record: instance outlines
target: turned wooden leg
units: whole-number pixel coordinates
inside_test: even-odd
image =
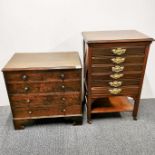
[[[27,124],[28,120],[13,120],[14,126],[14,127],[16,130],[23,129],[24,129],[26,124]]]
[[[136,120],[137,120],[138,109],[139,109],[140,98],[136,98],[135,100],[134,107],[132,115],[133,115],[133,119]]]
[[[91,99],[92,98],[88,97],[87,104],[87,122],[90,124],[92,124],[91,115]]]
[[[82,116],[77,117],[73,118],[73,125],[82,125],[83,124],[83,120]]]

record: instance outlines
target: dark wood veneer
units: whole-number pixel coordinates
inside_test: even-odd
[[[137,31],[133,30],[123,30],[119,31],[107,31],[83,32],[83,37],[84,65],[85,87],[85,95],[87,99],[87,118],[89,123],[91,123],[91,114],[96,113],[115,112],[128,111],[132,111],[133,117],[135,119],[137,119],[137,116],[140,98],[142,86],[146,65],[149,49],[151,43],[153,39]],[[117,74],[122,74],[124,75],[118,78],[119,79],[115,79],[110,75],[114,75],[117,71],[112,69],[112,67],[116,66],[125,67]],[[118,64],[111,60],[116,57],[120,57],[125,60],[125,61]],[[109,82],[115,82],[113,81],[122,82],[122,84],[115,87],[109,84]],[[131,105],[126,97],[131,97],[135,100],[134,105]],[[112,93],[108,90],[113,90],[114,93]],[[103,107],[108,104],[111,106]],[[115,50],[118,53],[114,53]],[[119,53],[121,50],[121,54]]]
[[[77,124],[82,124],[82,98],[81,75],[81,65],[79,57],[77,52],[64,52],[62,53],[39,53],[15,54],[8,64],[4,67],[3,71],[9,98],[13,116],[13,120],[15,129],[23,129],[25,125],[35,119],[47,118],[62,117],[70,117],[73,121],[74,125]],[[36,59],[32,59],[35,55]],[[60,61],[60,64],[57,63]]]

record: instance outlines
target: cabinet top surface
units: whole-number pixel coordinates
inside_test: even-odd
[[[120,30],[118,31],[94,31],[84,32],[82,33],[84,40],[88,43],[97,43],[114,42],[125,42],[142,41],[153,41],[153,38],[150,37],[142,33],[135,30]]]
[[[78,52],[52,52],[48,53],[15,53],[8,63],[7,63],[3,69],[3,71],[16,70],[31,70],[52,69],[72,69],[81,68],[81,63],[80,58]]]

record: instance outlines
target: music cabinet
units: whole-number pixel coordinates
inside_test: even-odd
[[[85,94],[87,101],[87,114],[88,122],[91,123],[92,114],[97,114],[101,113],[114,112],[131,111],[134,119],[137,120],[137,115],[144,76],[149,49],[151,42],[154,40],[144,34],[134,30],[122,30],[120,31],[106,31],[86,32],[82,32],[83,36],[84,66],[85,90]],[[134,100],[134,104],[131,104],[127,97],[132,97]]]

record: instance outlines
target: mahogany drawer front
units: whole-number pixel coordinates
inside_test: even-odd
[[[67,106],[62,106],[50,108],[32,108],[31,110],[31,114],[29,115],[31,118],[36,117],[40,117],[53,116],[57,116],[55,115],[59,116],[63,116],[62,117],[66,115],[74,115],[79,114],[77,115],[81,114],[82,110],[80,105],[71,105],[73,106],[69,106],[65,107]]]
[[[139,46],[138,45],[136,46],[137,45],[133,46],[123,46],[123,43],[122,46],[105,47],[103,47],[105,46],[101,47],[92,48],[92,57],[108,56],[117,56],[117,54],[115,54],[114,55],[113,50],[119,48],[124,49],[127,51],[123,54],[122,55],[122,56],[133,55],[144,55],[145,53],[145,46],[141,46],[143,45]]]
[[[131,55],[127,56],[120,56],[126,60],[122,63],[120,64],[125,64],[136,63],[140,64],[138,63],[143,63],[144,61],[144,55],[136,55],[132,56],[134,55]],[[99,56],[101,57],[92,57],[92,64],[114,64],[114,61],[113,63],[112,59],[118,57],[116,56],[101,56],[103,57]]]
[[[65,111],[66,109],[65,114],[66,115],[80,115],[78,114],[82,115],[82,107],[79,105],[69,105],[71,106],[66,106]]]
[[[10,98],[11,104],[13,108],[28,107],[51,107],[55,105],[59,105],[64,104],[68,106],[73,105],[80,105],[81,103],[81,96],[80,92],[75,92],[77,93],[60,93],[48,95],[10,95]]]
[[[110,76],[114,74],[113,72],[107,72],[102,74],[100,73],[94,73],[91,75],[92,81],[97,80],[103,80],[101,79],[106,80],[115,80],[117,79],[114,79]],[[142,72],[135,71],[137,72],[123,72],[123,77],[120,77],[120,78],[116,80],[128,79],[133,79],[131,80],[140,79],[142,75]]]
[[[28,93],[26,94],[33,93],[43,93],[58,92],[75,91],[80,91],[81,87],[81,82],[80,80],[76,80],[76,81],[57,82],[43,82],[27,83],[22,83],[24,82],[18,83],[7,83],[8,93],[11,94],[23,94]]]
[[[21,108],[15,108],[17,109],[13,108],[12,109],[13,118],[25,118],[30,117],[29,114],[29,108],[28,107],[25,107]]]
[[[32,108],[19,108],[13,109],[13,117],[16,118],[33,118],[51,116],[51,117],[58,116],[62,116],[62,117],[66,115],[75,115],[80,114],[81,116],[82,112],[82,109],[80,105],[72,105],[70,106],[54,106],[50,108],[42,108],[38,107]]]
[[[105,73],[109,71],[112,71],[112,67],[118,66],[116,65],[112,65],[114,64],[110,65],[92,65],[92,73],[104,73],[105,71]],[[126,71],[142,71],[143,67],[143,64],[131,64],[133,65],[129,64],[131,65],[117,65],[123,67],[124,67],[123,72]]]
[[[75,79],[81,79],[81,70],[79,69],[74,70],[76,69],[72,70],[50,70],[34,71],[10,71],[4,72],[5,80],[10,82],[11,81],[45,81],[56,80],[54,81],[58,80]]]
[[[31,111],[30,117],[39,117],[54,116],[59,115],[64,116],[64,111],[62,110],[63,108],[59,106],[56,106],[52,108],[32,108]]]
[[[17,108],[12,110],[13,114],[13,117],[16,118],[29,118],[42,116],[47,117],[45,116],[60,115],[64,115],[64,113],[65,112],[61,111],[60,106],[56,106],[52,108],[32,108],[34,109],[30,108],[32,109],[28,108]]]
[[[96,98],[100,97],[103,98],[101,97],[112,96],[116,94],[111,94],[109,90],[110,89],[115,89],[111,87],[92,87],[91,90],[92,98]],[[135,86],[129,86],[125,87],[121,87],[122,91],[119,93],[115,95],[118,96],[116,95],[120,96],[137,96],[139,92],[139,87],[137,86],[133,87]]]
[[[101,79],[103,80],[97,79],[99,80],[96,79],[92,80],[91,85],[93,87],[107,87],[111,85],[108,83],[116,81],[120,82],[119,81],[122,83],[121,86],[139,86],[140,82],[140,80],[136,79],[127,79],[123,80],[125,79],[119,80],[121,79],[115,80],[107,80]]]

